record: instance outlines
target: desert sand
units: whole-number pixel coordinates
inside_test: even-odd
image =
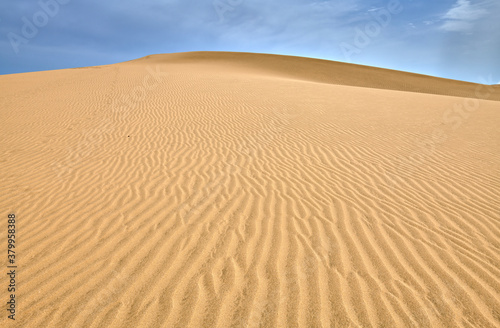
[[[7,213],[17,216],[17,309],[15,323],[8,318],[5,304],[0,319],[1,327],[500,327],[500,88],[357,65],[297,57],[241,53],[196,52],[150,56],[118,64],[0,76],[0,163],[0,207],[4,222],[0,235],[2,274],[0,300],[7,302]]]

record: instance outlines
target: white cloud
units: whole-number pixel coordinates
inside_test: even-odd
[[[445,21],[441,27],[441,29],[448,31],[466,31],[470,30],[473,26],[471,22],[459,20],[447,20],[449,21]]]
[[[471,4],[471,0],[458,0],[449,11],[441,17],[445,21],[440,28],[446,31],[467,31],[471,29],[474,25],[474,21],[486,15],[487,11],[483,9],[477,4]]]
[[[470,0],[458,0],[456,4],[445,14],[444,18],[448,19],[463,20],[474,20],[479,18],[483,16],[487,13],[484,9],[480,9],[475,5],[471,5]]]
[[[381,10],[382,9],[386,9],[383,7],[376,7],[378,8],[374,8],[368,9],[368,12],[372,12]]]

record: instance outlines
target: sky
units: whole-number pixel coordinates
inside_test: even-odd
[[[267,53],[311,57],[393,69],[453,79],[490,84],[500,83],[500,0],[273,0],[137,0],[129,1],[105,0],[25,0],[21,1],[1,1],[0,6],[0,74],[4,74],[110,64],[142,57],[151,54],[196,51],[233,51]]]

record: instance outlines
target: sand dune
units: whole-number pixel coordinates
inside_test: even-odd
[[[500,88],[375,68],[304,58],[256,54],[200,52],[151,56],[113,65],[0,76],[1,165],[0,209],[17,215],[18,305],[15,324],[4,313],[0,318],[0,326],[33,327],[500,327],[500,147]],[[0,299],[8,300],[6,280],[1,280]],[[6,231],[0,233],[0,245],[7,245]]]

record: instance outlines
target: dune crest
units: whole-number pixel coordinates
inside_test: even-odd
[[[362,66],[303,58],[260,54],[199,52],[150,56],[114,65],[0,76],[1,164],[0,209],[18,217],[19,288],[16,327],[498,327],[500,323],[500,163],[499,146],[500,88]],[[0,326],[15,326],[2,314]],[[0,286],[0,300],[8,299],[6,288]],[[7,245],[6,233],[0,233],[0,244]]]

